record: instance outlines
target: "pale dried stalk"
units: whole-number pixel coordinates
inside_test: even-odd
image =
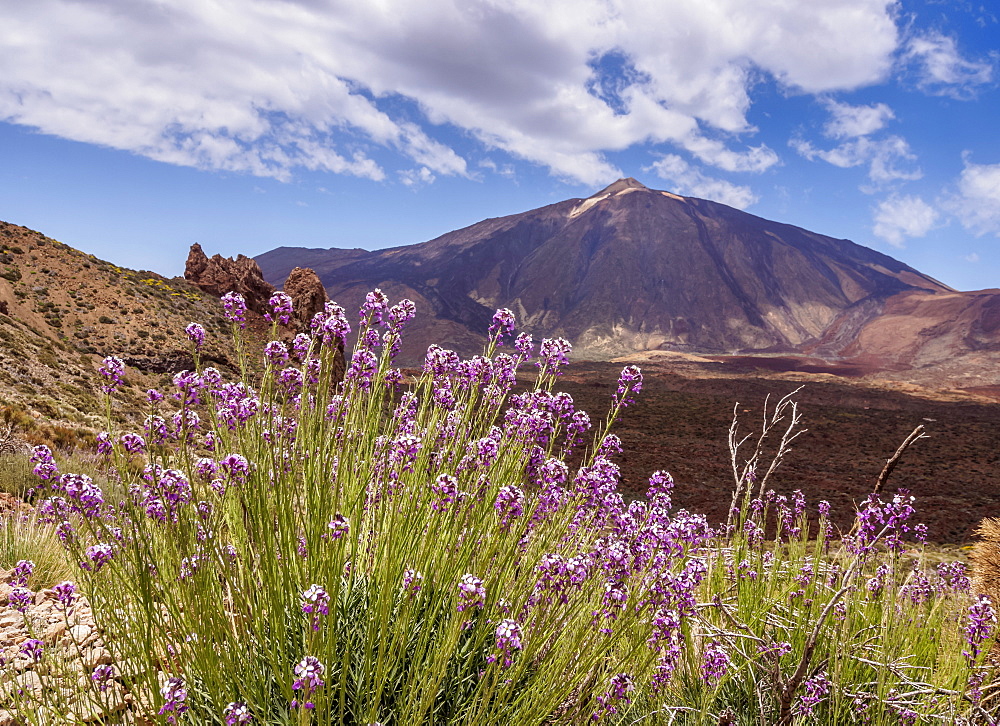
[[[731,466],[735,485],[727,525],[731,525],[734,512],[741,497],[745,496],[764,455],[764,443],[773,432],[788,418],[788,422],[782,434],[780,443],[771,459],[764,476],[760,478],[756,497],[761,497],[771,476],[791,449],[791,442],[808,429],[799,429],[801,419],[794,396],[802,390],[801,386],[781,398],[769,413],[770,394],[766,397],[762,413],[762,424],[752,452],[740,465],[740,449],[755,436],[753,432],[740,437],[739,430],[739,402],[735,404],[733,417],[728,436]]]

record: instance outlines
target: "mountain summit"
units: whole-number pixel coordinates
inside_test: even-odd
[[[393,297],[411,297],[421,312],[407,352],[412,361],[432,341],[470,353],[478,350],[496,307],[512,308],[523,329],[538,336],[562,336],[571,340],[579,357],[603,358],[656,349],[702,352],[831,350],[848,345],[858,331],[898,294],[942,295],[955,292],[942,283],[890,257],[860,245],[761,218],[718,203],[651,189],[632,178],[621,179],[586,199],[571,199],[519,214],[486,220],[420,244],[375,251],[281,247],[256,257],[268,281],[279,286],[294,265],[315,268],[332,299],[348,306],[358,305],[366,292],[377,285]]]

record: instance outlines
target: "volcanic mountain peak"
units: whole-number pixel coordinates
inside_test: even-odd
[[[633,178],[621,179],[586,199],[576,198],[505,217],[489,219],[420,244],[375,251],[277,249],[257,257],[266,280],[280,286],[293,266],[307,264],[316,270],[330,297],[350,309],[363,303],[367,292],[377,286],[394,298],[410,297],[422,312],[404,341],[401,360],[418,361],[432,342],[468,355],[479,352],[496,308],[513,309],[522,330],[537,337],[561,336],[571,341],[578,358],[608,358],[645,350],[720,353],[739,351],[802,353],[838,358],[874,358],[872,366],[901,368],[932,363],[974,351],[1000,351],[1000,294],[978,302],[945,300],[953,290],[907,265],[869,248],[755,216],[718,203],[648,188]],[[904,326],[886,319],[912,312],[922,321]],[[881,339],[907,339],[888,349]]]
[[[616,181],[607,187],[593,195],[591,197],[608,196],[622,192],[636,190],[641,190],[650,191],[645,185],[630,176]]]
[[[606,200],[633,192],[645,192],[653,194],[658,194],[684,202],[684,198],[669,192],[650,189],[632,177],[618,180],[584,200],[570,211],[569,218],[573,219]]]

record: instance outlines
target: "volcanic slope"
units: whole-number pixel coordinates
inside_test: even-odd
[[[201,360],[224,369],[238,368],[220,301],[179,278],[170,279],[153,272],[126,269],[87,254],[27,228],[0,221],[0,414],[15,408],[41,424],[61,423],[84,429],[101,429],[105,424],[98,371],[103,356],[118,355],[127,363],[126,385],[114,398],[114,413],[131,419],[140,418],[149,411],[144,392],[151,386],[168,385],[173,372],[194,366],[184,329],[191,320],[203,323],[209,334]]]
[[[587,199],[571,199],[520,214],[487,220],[424,243],[376,251],[280,247],[256,257],[268,281],[279,287],[292,267],[302,264],[316,269],[331,298],[350,308],[358,306],[367,291],[378,286],[393,298],[409,297],[417,303],[419,313],[403,356],[412,361],[433,342],[467,353],[477,353],[497,307],[512,308],[522,329],[539,336],[562,336],[572,341],[577,358],[602,359],[644,350],[716,352],[751,351],[800,351],[805,344],[818,344],[834,322],[851,310],[865,322],[882,310],[885,301],[902,292],[953,293],[947,286],[892,258],[859,245],[750,215],[722,204],[651,189],[631,178],[620,180]]]

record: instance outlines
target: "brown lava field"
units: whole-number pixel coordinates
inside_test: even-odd
[[[917,518],[928,526],[930,542],[960,544],[968,541],[981,518],[1000,516],[1000,482],[997,475],[1000,404],[971,396],[894,391],[866,379],[776,371],[781,366],[744,359],[699,359],[689,356],[653,355],[628,360],[642,367],[645,385],[635,404],[624,411],[613,431],[623,440],[622,487],[627,495],[641,495],[653,470],[667,469],[675,479],[675,505],[706,514],[713,523],[725,518],[733,486],[726,438],[737,401],[744,433],[759,425],[764,399],[770,395],[772,403],[802,385],[797,397],[804,432],[771,480],[779,494],[802,489],[812,509],[821,498],[830,501],[835,522],[842,528],[850,527],[855,505],[869,494],[886,460],[917,425],[923,424],[929,437],[912,444],[888,481],[886,493],[907,487],[916,498]],[[606,414],[622,362],[581,362],[572,364],[557,385],[589,412],[595,423]]]

